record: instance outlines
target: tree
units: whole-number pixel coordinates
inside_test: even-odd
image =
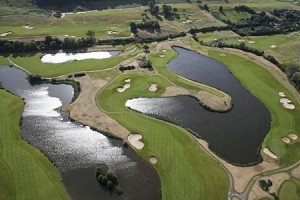
[[[223,6],[220,6],[219,8],[219,12],[223,14]]]
[[[137,24],[133,22],[130,22],[130,29],[133,34],[137,34],[138,32],[137,28]]]
[[[88,30],[87,33],[86,32],[87,37],[91,38],[95,37],[95,32],[90,30]]]

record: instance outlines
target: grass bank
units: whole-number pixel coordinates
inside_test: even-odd
[[[21,99],[3,90],[0,90],[0,108],[1,112],[0,119],[0,177],[1,175],[0,184],[0,199],[69,199],[68,195],[60,179],[60,175],[57,169],[53,165],[41,152],[25,142],[19,137],[20,133],[19,122],[24,105]]]
[[[268,72],[269,71],[250,60],[224,51],[216,50],[209,48],[208,53],[211,57],[225,64],[234,75],[243,85],[249,91],[261,101],[263,102],[270,112],[272,120],[271,124],[271,128],[264,140],[263,147],[267,147],[278,156],[280,165],[285,166],[292,164],[300,159],[300,143],[296,142],[292,144],[285,144],[281,139],[290,133],[294,133],[300,136],[300,123],[296,123],[300,121],[300,106],[293,94]],[[279,101],[280,99],[278,92],[280,91],[284,92],[291,101],[295,104],[296,108],[292,110],[285,109]]]
[[[199,147],[197,142],[180,128],[174,125],[139,114],[125,107],[125,100],[136,97],[159,97],[165,90],[169,83],[163,77],[155,75],[150,76],[143,73],[133,73],[122,75],[115,80],[102,91],[99,96],[99,102],[103,109],[109,112],[117,112],[108,114],[131,132],[136,132],[142,135],[145,146],[142,150],[136,150],[145,160],[149,160],[149,156],[155,156],[158,161],[154,166],[157,170],[160,176],[162,185],[162,198],[165,199],[223,199],[227,198],[227,194],[229,186],[229,179],[227,175],[220,166]],[[127,78],[131,79],[131,87],[122,93],[117,92],[116,88],[124,86],[124,82]],[[157,92],[150,92],[148,89],[153,82],[159,86]],[[219,192],[210,192],[217,189]]]

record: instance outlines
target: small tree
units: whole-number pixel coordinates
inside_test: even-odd
[[[92,38],[95,37],[95,32],[90,30],[88,30],[86,34],[88,38]]]

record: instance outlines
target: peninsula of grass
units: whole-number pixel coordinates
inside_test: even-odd
[[[289,181],[285,181],[281,186],[279,190],[279,199],[289,199],[298,200],[300,199],[299,197],[299,193],[297,191],[297,186],[293,183],[295,182]]]
[[[35,200],[42,199],[70,199],[61,181],[60,175],[58,171],[48,159],[38,150],[21,139],[20,138],[20,133],[19,122],[24,105],[21,99],[3,90],[0,90],[0,108],[1,112],[0,119],[0,193],[0,199],[31,199]]]
[[[90,59],[78,61],[69,62],[57,64],[47,63],[42,63],[41,58],[43,54],[39,53],[35,55],[19,56],[15,57],[11,56],[9,58],[10,60],[33,74],[38,74],[44,77],[54,77],[62,75],[85,71],[97,70],[101,70],[113,67],[117,65],[123,61],[133,57],[137,55],[141,50],[137,50],[127,55],[119,55],[115,57],[108,58],[102,59]],[[7,61],[0,55],[0,64],[7,64]]]
[[[144,148],[136,151],[146,160],[153,155],[160,161],[155,166],[161,178],[162,190],[162,199],[180,199],[184,200],[195,199],[226,199],[229,186],[229,179],[226,173],[206,152],[202,150],[194,139],[181,128],[166,122],[159,120],[140,114],[125,107],[126,100],[136,97],[159,97],[164,92],[166,87],[170,85],[166,79],[157,75],[148,75],[144,73],[130,73],[121,75],[100,92],[98,99],[101,106],[110,116],[131,132],[140,133],[143,137]],[[119,93],[116,89],[123,86],[126,79],[131,79],[130,84],[132,85],[125,92]],[[158,89],[155,93],[147,90],[152,83],[157,84]],[[216,189],[218,189],[218,192],[210,192]]]
[[[225,64],[228,68],[247,90],[249,91],[261,101],[263,102],[270,112],[272,121],[270,126],[270,130],[263,142],[263,147],[267,147],[279,157],[279,164],[282,166],[287,166],[294,163],[300,159],[300,143],[298,142],[288,145],[283,143],[281,139],[291,133],[300,134],[300,112],[300,105],[294,95],[286,88],[266,69],[252,61],[242,57],[228,53],[229,52],[209,48],[208,52],[211,57]],[[287,96],[292,101],[295,106],[295,110],[289,110],[283,107],[279,102],[280,98],[278,94],[280,91],[284,92]]]

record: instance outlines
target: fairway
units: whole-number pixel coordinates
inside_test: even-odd
[[[68,195],[61,181],[59,172],[47,158],[38,150],[20,139],[20,133],[19,122],[24,105],[21,99],[3,90],[0,90],[0,108],[1,112],[0,119],[0,174],[1,177],[0,182],[0,199],[69,199]]]
[[[228,68],[243,85],[247,89],[255,96],[266,105],[271,114],[272,121],[270,130],[263,142],[263,146],[268,148],[278,156],[280,165],[287,166],[294,163],[300,159],[300,143],[298,142],[288,145],[284,144],[281,139],[291,133],[300,134],[300,123],[296,123],[300,121],[300,105],[292,93],[287,89],[265,69],[252,61],[223,51],[209,49],[209,56],[225,64]],[[288,110],[282,107],[279,101],[280,98],[278,94],[279,91],[283,91],[292,101],[297,107],[293,110]],[[220,56],[221,52],[226,54],[226,56]]]
[[[161,178],[162,188],[162,199],[180,199],[184,200],[197,199],[226,199],[229,185],[229,180],[227,175],[219,165],[199,147],[197,142],[182,129],[174,125],[139,114],[125,107],[126,100],[135,97],[159,97],[165,91],[165,87],[169,85],[167,81],[163,78],[155,75],[149,76],[143,73],[130,73],[132,74],[122,75],[105,88],[99,95],[98,99],[101,106],[104,110],[108,112],[111,117],[117,121],[131,132],[138,133],[143,136],[142,142],[146,145],[142,150],[136,150],[145,160],[149,160],[149,157],[154,156],[157,158],[158,162],[155,166]],[[124,79],[131,79],[131,87],[123,93],[116,92],[116,89],[124,84]],[[148,90],[149,86],[153,83],[158,84],[158,90],[154,93]],[[219,188],[217,193],[211,192],[215,188]]]

